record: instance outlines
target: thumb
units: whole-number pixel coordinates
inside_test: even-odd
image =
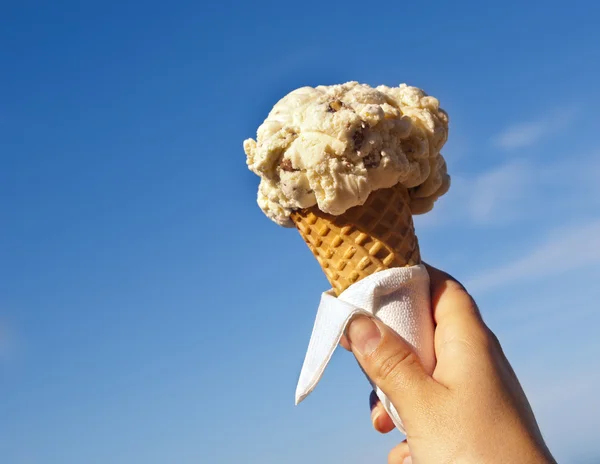
[[[391,329],[377,319],[361,315],[353,319],[346,330],[346,334],[352,351],[363,369],[368,376],[386,395],[394,405],[403,420],[414,416],[423,405],[435,382],[425,371],[418,357],[409,344]]]

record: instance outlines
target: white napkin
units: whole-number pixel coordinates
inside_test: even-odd
[[[436,363],[434,349],[434,325],[430,301],[429,276],[424,265],[388,269],[371,275],[352,285],[336,298],[333,289],[323,293],[318,310],[312,334],[296,390],[296,405],[305,399],[317,385],[350,320],[358,314],[374,315],[404,338],[414,349],[428,373],[432,373]],[[382,391],[369,380],[386,410],[399,430],[404,434],[405,431],[397,411]]]

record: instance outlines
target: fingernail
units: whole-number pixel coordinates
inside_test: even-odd
[[[403,464],[412,464],[412,458],[411,456],[407,456],[403,461]]]
[[[373,410],[378,403],[379,399],[375,391],[373,390],[370,395],[369,398],[369,406],[371,411],[373,411]]]
[[[378,423],[381,415],[382,414],[377,411],[376,411],[372,413],[372,422],[374,429],[379,431],[380,428]]]
[[[371,318],[364,316],[358,316],[350,322],[347,332],[347,336],[352,347],[361,355],[366,356],[373,352],[377,347],[381,339],[381,333],[378,327]]]

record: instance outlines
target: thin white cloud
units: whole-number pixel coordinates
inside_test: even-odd
[[[575,369],[569,368],[562,370],[559,376],[547,362],[547,372],[543,375],[528,375],[523,378],[525,389],[547,443],[558,462],[599,462],[592,460],[583,461],[583,458],[600,457],[600,447],[595,439],[596,432],[600,427],[600,417],[597,413],[600,407],[600,401],[596,391],[596,386],[600,380],[600,375],[588,366],[578,363]]]
[[[518,282],[533,279],[538,279],[582,268],[591,264],[600,263],[600,218],[586,224],[580,224],[556,230],[538,245],[533,248],[531,252],[515,261],[481,273],[468,282],[467,287],[478,293],[484,292]]]
[[[533,166],[524,162],[510,162],[470,177],[458,175],[453,176],[451,189],[446,196],[441,198],[431,213],[423,216],[416,216],[416,222],[419,227],[438,226],[443,223],[451,222],[476,225],[495,225],[508,223],[519,217],[523,208],[523,198],[531,198],[534,185],[532,181],[535,177]]]
[[[537,122],[533,122],[523,123],[508,127],[505,131],[495,137],[495,144],[503,148],[510,149],[524,147],[532,145],[543,137],[545,133],[549,132],[549,127],[547,123],[539,121]]]
[[[528,190],[532,187],[532,169],[530,165],[523,163],[509,163],[484,173],[474,178],[468,186],[468,200],[465,204],[467,208],[467,212],[471,220],[478,224],[484,224],[504,222],[513,217],[519,210],[518,206],[520,201],[529,194]]]
[[[451,190],[439,200],[432,212],[422,216],[417,216],[415,221],[418,227],[438,227],[442,224],[452,223],[479,226],[490,226],[507,225],[523,219],[533,220],[540,215],[548,216],[549,207],[557,217],[567,213],[576,213],[585,217],[588,212],[600,208],[600,152],[596,151],[591,155],[562,157],[542,163],[525,160],[512,160],[471,176],[453,175]]]
[[[537,419],[549,445],[559,462],[598,462],[581,460],[587,456],[600,456],[600,446],[589,438],[600,426],[600,416],[596,412],[600,406],[599,397],[595,392],[595,387],[600,380],[600,371],[593,368],[600,354],[600,347],[595,329],[600,321],[596,308],[597,292],[594,285],[599,276],[600,267],[595,266],[593,271],[563,277],[561,284],[550,287],[553,278],[541,280],[537,285],[527,285],[518,289],[508,288],[499,295],[484,297],[482,307],[485,319],[498,336],[517,374],[534,409]],[[571,290],[565,292],[565,285]]]
[[[504,149],[514,149],[527,147],[533,145],[552,133],[566,128],[574,121],[579,109],[573,106],[556,109],[550,116],[545,116],[533,121],[527,121],[515,124],[508,127],[502,132],[493,138],[494,145]]]

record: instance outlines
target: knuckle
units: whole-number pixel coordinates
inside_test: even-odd
[[[468,293],[466,289],[459,281],[454,279],[455,278],[452,278],[446,282],[446,286],[448,291],[459,292],[464,293]]]
[[[468,298],[470,301],[471,306],[475,309],[477,309],[477,306],[473,297],[472,296],[463,284],[455,280],[451,280],[446,283],[446,291]]]
[[[457,283],[457,285],[453,291],[454,291],[456,295],[462,297],[464,305],[466,310],[472,314],[477,319],[483,322],[483,321],[478,305],[473,297],[462,285]]]
[[[473,356],[479,358],[485,358],[494,359],[499,355],[503,356],[503,350],[499,340],[495,334],[488,328],[484,326],[483,330],[471,333],[465,344],[469,345]]]
[[[500,341],[494,332],[490,329],[486,327],[486,348],[489,353],[496,355],[500,355],[504,356],[504,352],[502,347]]]
[[[498,338],[492,330],[486,327],[486,338],[488,342],[488,346],[500,349],[501,347],[500,342]]]
[[[419,362],[415,353],[409,350],[402,350],[379,360],[377,372],[378,380],[383,383],[388,384],[395,383],[401,374],[401,372],[411,368]]]
[[[483,328],[483,330],[473,331],[470,336],[471,343],[475,349],[481,352],[489,352],[493,349],[494,343],[490,336],[491,332],[488,328]]]
[[[438,287],[432,295],[432,302],[435,306],[440,299],[444,295],[454,302],[455,304],[459,304],[465,310],[475,315],[478,319],[482,320],[480,312],[477,304],[472,296],[464,286],[459,282],[455,280],[447,280],[442,286]]]

